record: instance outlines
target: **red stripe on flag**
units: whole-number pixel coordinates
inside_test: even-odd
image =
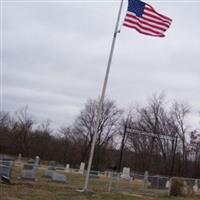
[[[141,18],[147,21],[155,23],[161,25],[166,26],[164,27],[169,28],[169,25],[165,23],[156,21],[152,19],[147,18],[143,16]]]
[[[169,28],[169,25],[161,21],[157,21],[143,16],[140,18],[146,21],[148,21],[154,23],[158,25],[165,26],[167,28]],[[133,16],[136,17],[133,13],[129,12],[127,12],[126,16],[131,17]]]
[[[166,23],[170,25],[170,22],[166,20],[163,20],[162,18],[149,13],[144,10],[144,11],[143,15],[150,16],[148,17],[154,18],[158,20]]]
[[[129,25],[125,23],[123,25],[130,28],[133,28],[140,33],[151,36],[164,37],[166,36],[163,34],[151,34],[146,32],[139,29],[135,26],[133,26]]]
[[[165,16],[157,12],[153,7],[146,3],[147,6],[145,6],[145,9],[147,9],[148,11],[151,11],[160,16],[160,17],[163,17],[165,19],[171,22],[172,22],[172,19],[170,19],[169,17]],[[148,6],[148,7],[147,7]]]
[[[168,28],[163,28],[149,23],[146,21],[140,19],[132,15],[132,16],[127,14],[127,17],[134,19],[135,19],[141,23],[142,24],[144,24],[151,27],[162,31],[166,31],[167,29]],[[127,20],[132,21],[129,19],[124,19]]]
[[[136,25],[142,29],[149,31],[155,34],[161,34],[161,33],[153,29],[146,27],[144,27],[141,23],[137,22],[134,22],[130,20],[125,19],[125,22],[127,22],[131,24]]]

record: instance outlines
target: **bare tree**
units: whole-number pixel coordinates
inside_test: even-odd
[[[140,163],[140,170],[144,171],[145,170],[153,170],[159,172],[163,174],[169,174],[170,172],[168,163],[172,162],[172,157],[174,146],[174,141],[168,138],[174,138],[177,133],[177,127],[171,117],[171,115],[168,111],[166,107],[165,100],[163,95],[158,96],[154,95],[149,101],[147,105],[148,106],[140,107],[139,106],[135,108],[134,117],[132,117],[131,128],[136,131],[128,135],[129,146],[132,151],[137,155],[139,155]],[[162,160],[157,168],[156,162],[155,158],[158,161]],[[146,135],[142,134],[138,134],[138,132],[147,133]],[[148,133],[151,133],[149,137]]]
[[[200,175],[199,169],[200,167],[200,135],[199,131],[195,130],[193,131],[191,131],[190,136],[190,143],[189,147],[190,153],[190,160],[194,161],[193,162],[193,168],[192,172],[193,172],[192,176],[195,177],[199,177]]]
[[[180,175],[185,175],[187,172],[187,165],[188,147],[187,149],[188,143],[186,137],[189,132],[188,128],[186,124],[186,118],[187,116],[190,112],[190,108],[188,105],[176,102],[175,102],[172,107],[171,112],[171,116],[177,128],[177,133],[179,137],[180,143],[180,150],[182,154],[182,163],[179,164],[179,171]],[[189,138],[189,135],[188,136]]]
[[[122,115],[122,110],[118,109],[115,102],[111,100],[106,99],[104,102],[99,124],[98,131],[98,135],[96,143],[95,156],[94,155],[95,168],[98,168],[100,161],[102,162],[102,158],[104,157],[105,153],[104,149],[111,147],[112,145],[114,135],[118,132],[118,123],[120,119],[121,113]],[[95,100],[89,99],[85,105],[85,107],[75,121],[73,131],[75,134],[79,141],[80,149],[83,161],[86,161],[88,157],[89,150],[91,145],[94,134],[97,115],[97,111],[99,100]]]
[[[22,108],[15,113],[15,120],[13,120],[13,126],[12,131],[14,135],[13,140],[13,146],[19,145],[15,149],[20,152],[17,153],[21,153],[25,156],[28,156],[29,154],[30,147],[31,143],[31,141],[29,137],[32,132],[32,130],[34,123],[33,117],[28,113],[28,108],[27,106],[23,108]]]
[[[6,148],[10,146],[11,133],[10,135],[10,117],[9,113],[5,112],[0,112],[0,152],[7,151],[8,151],[8,148]]]

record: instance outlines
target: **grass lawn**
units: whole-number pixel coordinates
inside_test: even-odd
[[[139,194],[132,194],[132,195],[125,193],[113,193],[101,192],[103,191],[107,191],[102,188],[105,184],[105,180],[104,179],[92,182],[91,185],[93,185],[95,192],[86,194],[77,192],[76,189],[83,186],[84,177],[76,174],[74,175],[70,174],[66,174],[67,178],[68,178],[69,182],[68,184],[63,184],[51,182],[51,181],[43,177],[44,170],[39,170],[37,177],[38,180],[35,182],[18,180],[17,177],[20,172],[20,167],[15,167],[12,174],[12,184],[8,185],[0,183],[0,200],[123,200],[181,200],[195,200],[200,199],[199,197],[185,198],[175,198],[165,196],[159,197],[150,197]]]

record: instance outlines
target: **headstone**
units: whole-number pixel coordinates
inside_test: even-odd
[[[195,180],[198,186],[199,189],[200,187],[200,179],[197,179]]]
[[[1,164],[11,168],[14,166],[14,162],[10,160],[2,160],[0,163]]]
[[[35,165],[36,164],[25,164],[21,172],[20,178],[23,179],[31,180],[35,181],[36,180],[36,176],[37,168]]]
[[[16,159],[14,157],[6,154],[1,154],[0,152],[0,160],[10,160],[14,161]]]
[[[37,155],[35,158],[35,164],[38,165],[39,165],[40,159],[39,155],[38,157]]]
[[[194,187],[193,185],[193,190],[195,194],[199,195],[200,193],[200,189],[198,185],[198,180],[196,178],[195,183]]]
[[[52,176],[52,181],[63,183],[66,183],[66,179],[65,175],[57,173],[58,172],[54,172]]]
[[[3,177],[5,177],[10,180],[11,176],[11,174],[12,168],[8,166],[0,164],[0,178]]]
[[[99,170],[98,175],[102,177],[106,177],[106,171],[102,172],[100,171]]]
[[[130,174],[130,168],[124,167],[121,175],[121,178],[129,180],[131,179]]]
[[[147,181],[148,181],[149,174],[148,171],[145,171],[144,176],[144,180]]]
[[[21,163],[22,155],[21,153],[18,154],[17,163]]]
[[[65,172],[70,172],[70,166],[71,165],[67,164],[66,163]]]
[[[113,176],[113,172],[111,171],[107,171],[107,177],[109,178]]]
[[[171,187],[171,184],[169,179],[166,183],[165,187],[168,189]]]
[[[30,164],[35,164],[35,160],[33,159],[29,159],[27,163]]]
[[[45,170],[44,176],[48,178],[52,178],[53,174],[55,171],[56,170],[54,166],[48,166],[48,168],[49,169]]]
[[[50,161],[48,166],[56,166],[56,161]]]
[[[149,176],[148,180],[150,183],[151,188],[164,189],[166,188],[166,184],[169,179],[170,178],[160,176],[158,175],[154,176]]]
[[[99,172],[95,170],[91,170],[90,173],[90,177],[95,178],[99,178]]]
[[[56,169],[56,167],[54,166],[50,166],[52,165],[48,166],[48,170],[52,170],[55,171]]]
[[[58,164],[55,166],[56,170],[64,170],[65,169],[64,165],[60,164]]]
[[[148,171],[145,171],[144,176],[144,189],[147,189],[148,185],[148,179],[149,175]]]
[[[83,162],[81,162],[79,172],[80,174],[84,174],[85,167],[85,163]]]

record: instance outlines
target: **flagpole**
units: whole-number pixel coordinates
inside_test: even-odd
[[[86,191],[88,190],[89,177],[92,163],[94,152],[95,146],[98,130],[99,125],[100,123],[100,119],[104,101],[107,84],[110,70],[113,54],[116,40],[117,36],[118,31],[119,33],[118,27],[119,29],[119,23],[122,9],[123,3],[124,0],[121,0],[120,6],[118,14],[115,28],[113,38],[108,61],[107,68],[104,80],[102,91],[98,107],[97,114],[97,119],[95,127],[95,130],[93,138],[91,147],[89,160],[88,163],[87,170],[84,187],[83,190]]]

